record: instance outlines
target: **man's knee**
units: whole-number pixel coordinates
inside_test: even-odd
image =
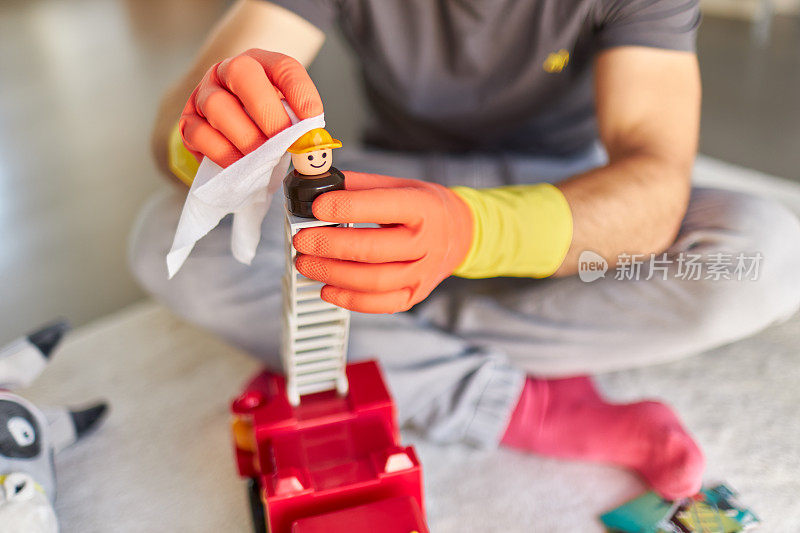
[[[705,229],[697,231],[697,250],[705,255],[704,289],[697,292],[707,296],[698,299],[695,311],[697,327],[725,329],[736,323],[743,330],[756,331],[772,323],[788,318],[800,307],[800,225],[796,215],[779,202],[774,200],[735,192],[712,191],[716,198],[710,203]],[[724,274],[714,274],[715,267]],[[685,253],[692,253],[694,248],[690,247]]]
[[[128,263],[130,271],[145,291],[157,298],[169,288],[167,281],[166,255],[169,250],[180,213],[181,207],[181,197],[176,191],[163,191],[150,198],[140,211],[129,237],[128,250]]]
[[[800,305],[800,222],[796,214],[776,200],[756,197],[752,197],[743,211],[743,216],[749,230],[751,250],[742,250],[742,253],[750,253],[754,260],[760,259],[760,264],[752,265],[759,270],[752,273],[758,288],[757,297],[763,300],[760,307],[770,310],[773,320],[785,319],[795,313]]]
[[[262,232],[264,238],[251,265],[239,264],[230,253],[231,221],[227,218],[197,243],[182,268],[172,279],[168,279],[166,260],[182,208],[183,198],[179,193],[157,195],[142,208],[130,237],[129,250],[129,266],[134,276],[148,293],[179,316],[190,322],[215,333],[235,345],[265,359],[273,358],[277,353],[281,276],[286,259],[280,238],[280,211],[276,210],[266,220]]]
[[[130,270],[142,288],[150,295],[180,316],[194,323],[205,326],[206,317],[213,309],[219,293],[221,280],[225,277],[221,269],[214,269],[213,264],[218,257],[220,264],[228,249],[221,241],[225,238],[212,231],[207,238],[197,245],[193,253],[173,279],[169,280],[166,264],[166,256],[170,248],[182,207],[183,197],[175,191],[165,191],[150,198],[140,211],[129,238],[128,261]]]

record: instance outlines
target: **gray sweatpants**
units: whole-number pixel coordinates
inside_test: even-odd
[[[398,407],[400,422],[421,429],[432,439],[445,442],[461,440],[484,446],[499,442],[526,375],[559,376],[596,373],[670,361],[745,337],[793,314],[800,304],[800,225],[794,215],[775,201],[723,190],[695,189],[678,238],[668,252],[672,263],[648,281],[646,264],[639,279],[616,280],[613,268],[604,278],[588,283],[576,277],[546,280],[500,278],[487,280],[448,279],[411,312],[393,315],[352,314],[349,359],[376,358],[381,362]],[[268,366],[279,368],[281,277],[285,262],[282,228],[282,198],[277,195],[263,224],[263,238],[251,267],[236,263],[229,251],[231,224],[228,218],[200,241],[176,278],[168,282],[165,261],[183,203],[183,195],[176,191],[159,194],[144,207],[131,239],[130,267],[145,289],[177,314],[263,359]],[[509,157],[451,157],[344,151],[335,155],[337,168],[432,180],[447,185],[486,187],[557,180],[605,163],[602,150],[595,150],[568,161]],[[712,272],[711,258],[761,255],[756,279],[687,278],[678,257],[688,253],[701,255],[700,262]]]

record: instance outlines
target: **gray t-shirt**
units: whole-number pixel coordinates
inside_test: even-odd
[[[360,64],[371,121],[365,133],[366,144],[400,150],[521,152],[538,155],[564,156],[587,149],[597,138],[592,79],[593,57],[601,50],[614,46],[635,45],[693,52],[696,31],[700,18],[697,0],[270,0],[294,12],[326,32],[337,25],[352,48]]]

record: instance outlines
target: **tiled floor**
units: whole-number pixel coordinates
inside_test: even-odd
[[[140,205],[162,182],[156,175],[148,151],[149,130],[160,92],[189,59],[209,27],[225,8],[227,1],[163,0],[155,3],[132,0],[8,0],[0,4],[0,343],[52,317],[64,315],[78,325],[143,297],[125,267],[126,235]],[[782,18],[775,23],[773,43],[763,51],[749,45],[749,28],[745,23],[706,18],[700,34],[699,45],[705,88],[702,151],[722,159],[800,180],[800,22]],[[312,70],[326,99],[328,120],[345,141],[354,140],[362,112],[350,69],[339,43],[331,43]]]

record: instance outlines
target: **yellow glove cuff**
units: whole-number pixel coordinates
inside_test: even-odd
[[[168,141],[168,160],[170,169],[177,178],[190,187],[198,170],[199,164],[192,153],[187,149],[183,143],[180,132],[178,123],[176,123],[170,133]]]
[[[473,241],[465,260],[455,271],[454,275],[467,278],[483,278],[505,276],[542,278],[552,275],[561,265],[571,245],[573,226],[571,210],[561,191],[553,185],[543,184],[513,186],[481,190],[464,187],[452,187],[453,191],[469,206],[473,216]]]

